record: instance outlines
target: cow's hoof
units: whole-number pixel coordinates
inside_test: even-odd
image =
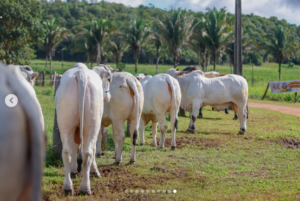
[[[66,190],[68,189],[64,189],[64,192],[66,196],[70,195],[74,195],[74,191],[71,189]]]
[[[120,166],[122,162],[120,161],[115,161],[113,164],[117,166]]]
[[[238,117],[234,117],[233,120],[238,120]]]
[[[130,164],[135,164],[136,161],[134,161],[130,160],[129,163]]]
[[[75,173],[71,172],[70,174],[71,178],[77,178],[78,174],[77,172],[73,172]]]
[[[101,154],[99,153],[97,153],[96,156],[96,158],[101,158]]]
[[[92,195],[92,191],[90,190],[86,191],[81,191],[77,194],[80,196],[84,196],[88,195],[88,196]]]
[[[196,133],[195,132],[195,131],[191,129],[187,129],[186,132],[188,132],[192,134]]]
[[[200,115],[196,118],[201,119],[204,117],[201,115]]]
[[[177,148],[175,146],[171,146],[171,150],[173,151]]]
[[[145,143],[140,143],[140,146],[143,146],[144,144]]]
[[[90,172],[90,177],[101,178],[101,176],[99,172]]]
[[[245,133],[245,131],[240,130],[238,134],[239,135],[244,135]]]

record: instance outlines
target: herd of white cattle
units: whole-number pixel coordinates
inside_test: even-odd
[[[166,113],[170,114],[171,131],[172,135],[171,146],[172,151],[176,148],[176,132],[178,124],[178,112],[180,107],[190,113],[190,121],[187,131],[195,133],[195,123],[199,109],[205,106],[209,105],[218,110],[223,110],[231,106],[238,116],[240,123],[239,134],[244,134],[246,130],[248,91],[247,80],[241,76],[231,74],[219,76],[210,76],[215,72],[203,73],[200,69],[189,72],[170,69],[164,74],[160,74],[153,76],[141,74],[134,76],[126,72],[117,72],[109,66],[103,64],[89,70],[84,63],[77,63],[63,74],[58,88],[55,95],[55,105],[57,113],[57,120],[63,146],[62,155],[65,173],[63,188],[66,194],[74,194],[71,177],[76,177],[78,170],[77,158],[82,159],[82,179],[79,190],[81,194],[91,194],[90,176],[100,177],[95,158],[101,154],[102,128],[112,124],[115,149],[115,164],[120,164],[122,160],[122,153],[125,137],[124,122],[128,120],[130,124],[130,133],[132,145],[130,163],[134,163],[136,159],[136,148],[139,128],[141,134],[140,145],[145,145],[144,131],[147,124],[152,121],[153,146],[157,146],[156,137],[156,132],[158,124],[160,125],[160,136],[159,147],[163,149],[167,130]],[[0,104],[1,111],[0,116],[0,163],[6,166],[0,165],[0,180],[5,182],[0,184],[0,190],[1,200],[15,200],[26,198],[34,200],[40,200],[40,192],[45,146],[44,121],[41,108],[32,85],[36,75],[29,66],[4,65],[0,63],[0,97],[3,101],[8,94],[15,94],[18,98],[19,102],[17,106],[12,108],[7,107],[2,100]]]

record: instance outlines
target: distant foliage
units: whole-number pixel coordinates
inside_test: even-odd
[[[118,67],[118,69],[120,72],[125,70],[126,66],[125,63],[119,62]]]
[[[288,68],[293,68],[294,67],[294,63],[292,62],[288,62],[286,66]]]

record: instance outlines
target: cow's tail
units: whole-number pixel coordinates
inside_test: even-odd
[[[177,118],[178,108],[176,100],[176,90],[174,88],[174,84],[172,78],[170,76],[166,76],[166,81],[170,87],[172,92],[172,94],[171,94],[174,107],[175,107],[175,111],[174,115],[175,115],[174,120],[175,121],[171,123],[173,123],[175,128],[178,129],[178,120]],[[170,119],[171,121],[171,118]]]
[[[130,87],[133,92],[135,98],[135,102],[134,107],[136,107],[136,127],[133,134],[133,145],[137,145],[138,132],[138,128],[140,121],[140,97],[141,99],[138,88],[135,81],[131,80],[132,79],[127,79],[127,83],[129,87]]]
[[[79,158],[83,158],[82,157],[83,151],[82,153],[83,147],[83,129],[84,111],[85,95],[87,84],[88,78],[87,80],[87,75],[85,71],[78,71],[75,76],[75,78],[77,82],[79,90],[79,98],[80,102],[79,102],[80,120],[80,147]]]
[[[22,97],[22,101],[18,103],[22,105],[22,107],[25,112],[28,119],[29,132],[29,148],[31,151],[30,161],[31,165],[32,183],[32,200],[37,201],[41,200],[40,190],[42,183],[43,165],[45,153],[45,147],[46,137],[44,134],[44,122],[40,121],[39,117],[41,118],[42,114],[41,109],[36,106],[39,105],[38,100],[30,96],[27,89],[23,85],[16,77],[9,73],[6,74],[7,82],[10,87],[17,97]]]

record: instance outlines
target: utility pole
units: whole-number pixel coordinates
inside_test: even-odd
[[[235,37],[234,56],[234,74],[242,75],[243,74],[242,69],[242,21],[241,23],[242,14],[241,10],[242,6],[241,4],[241,0],[235,0]]]

